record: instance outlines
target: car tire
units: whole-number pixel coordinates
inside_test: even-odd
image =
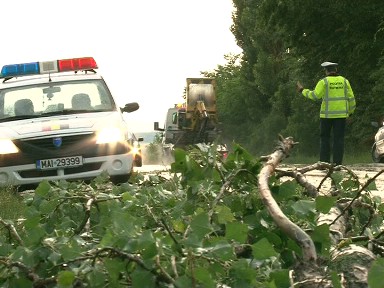
[[[138,167],[142,167],[142,163],[143,165],[142,161],[142,157],[140,156],[136,156],[136,158],[134,162],[135,162],[135,166]]]
[[[124,175],[118,175],[110,176],[110,178],[111,182],[115,185],[117,185],[128,182],[129,178],[130,178],[131,174],[126,174]]]
[[[373,144],[371,151],[372,159],[374,163],[383,163],[384,159],[384,158],[377,154],[376,151],[376,144]]]

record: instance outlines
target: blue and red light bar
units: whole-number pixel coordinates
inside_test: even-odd
[[[87,70],[98,69],[97,65],[93,57],[84,57],[82,58],[77,58],[57,60],[51,61],[26,63],[6,65],[2,67],[0,78],[5,78],[30,75],[45,74],[63,72],[74,71]]]

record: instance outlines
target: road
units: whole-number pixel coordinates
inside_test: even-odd
[[[384,164],[361,164],[347,165],[346,167],[355,173],[359,178],[360,183],[363,184],[369,179],[374,177],[377,174],[384,170]],[[135,171],[143,173],[156,173],[160,171],[168,172],[171,166],[161,165],[144,165],[141,167],[135,167]],[[307,178],[310,183],[317,187],[323,179],[326,174],[324,171],[314,170],[309,172],[305,173],[305,177]],[[378,195],[384,198],[384,173],[379,175],[376,179],[375,184],[376,182],[377,191],[371,191],[376,195]],[[330,187],[330,181],[329,179],[324,182],[320,191],[322,192],[329,191]],[[288,165],[284,168],[289,169],[293,169],[300,165]]]
[[[151,173],[151,172],[155,173],[159,171],[167,171],[171,168],[170,167],[169,165],[144,165],[141,167],[134,167],[134,171],[136,172],[143,173]]]
[[[368,180],[374,177],[379,173],[384,170],[384,164],[378,164],[361,164],[347,165],[346,167],[355,173],[358,177],[361,184],[365,184]],[[324,177],[326,172],[320,171],[312,171],[306,174],[307,179],[316,186],[314,183],[319,184]],[[377,193],[384,195],[384,173],[379,175],[376,179],[375,183],[377,187]]]

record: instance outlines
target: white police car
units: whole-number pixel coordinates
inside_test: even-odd
[[[96,71],[97,65],[93,57],[86,57],[51,61],[6,65],[1,69],[0,82],[0,187],[13,186],[35,185],[44,180],[85,180],[94,178],[106,171],[113,183],[120,183],[128,180],[134,165],[134,155],[127,123],[123,118],[123,112],[133,112],[140,107],[136,102],[127,104],[122,108],[118,107],[103,78]]]

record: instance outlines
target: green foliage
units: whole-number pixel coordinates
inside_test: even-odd
[[[382,280],[382,276],[384,272],[384,260],[383,258],[379,258],[373,262],[370,271],[369,269],[368,279],[368,283],[369,287],[374,288],[379,288],[383,287]]]
[[[365,151],[369,156],[375,130],[369,123],[383,118],[382,104],[383,83],[384,20],[383,22],[384,7],[380,0],[366,2],[326,1],[295,1],[259,0],[255,1],[233,0],[234,8],[232,31],[238,44],[244,52],[240,55],[227,55],[227,65],[219,65],[214,72],[205,72],[204,76],[215,77],[217,81],[217,106],[223,132],[223,138],[230,141],[234,140],[254,154],[261,155],[270,151],[270,142],[279,134],[292,136],[300,145],[295,153],[305,156],[318,155],[319,137],[319,105],[301,96],[296,90],[296,81],[300,80],[306,88],[313,89],[318,80],[325,75],[319,64],[325,61],[334,61],[339,63],[339,72],[350,81],[357,100],[357,109],[347,128],[346,139],[346,156],[353,158],[358,146],[360,151]]]
[[[34,192],[23,194],[23,219],[16,225],[16,220],[1,219],[0,286],[31,287],[35,286],[58,287],[88,286],[93,287],[144,287],[216,287],[223,284],[232,287],[290,287],[289,271],[295,267],[297,259],[301,257],[301,248],[275,225],[258,194],[258,177],[263,164],[240,145],[235,143],[224,163],[217,157],[215,148],[200,152],[175,149],[175,160],[167,177],[140,175],[133,175],[131,182],[114,187],[103,175],[89,184],[63,181],[54,184],[43,180]],[[331,243],[329,225],[316,226],[316,219],[319,214],[327,212],[335,203],[335,197],[319,196],[315,201],[304,194],[302,188],[294,181],[281,182],[277,177],[271,177],[270,182],[271,192],[287,217],[309,231],[323,262],[331,267],[329,256]],[[359,235],[363,226],[369,222],[371,233],[379,233],[384,210],[378,199],[372,199],[368,196],[360,198],[363,202],[377,208],[375,215],[367,214],[366,206],[356,207],[350,211],[355,221],[349,237]],[[352,195],[357,184],[340,174],[334,174],[345,192],[341,197]],[[370,281],[376,285],[380,262],[371,269]],[[326,277],[332,278],[332,269]]]

